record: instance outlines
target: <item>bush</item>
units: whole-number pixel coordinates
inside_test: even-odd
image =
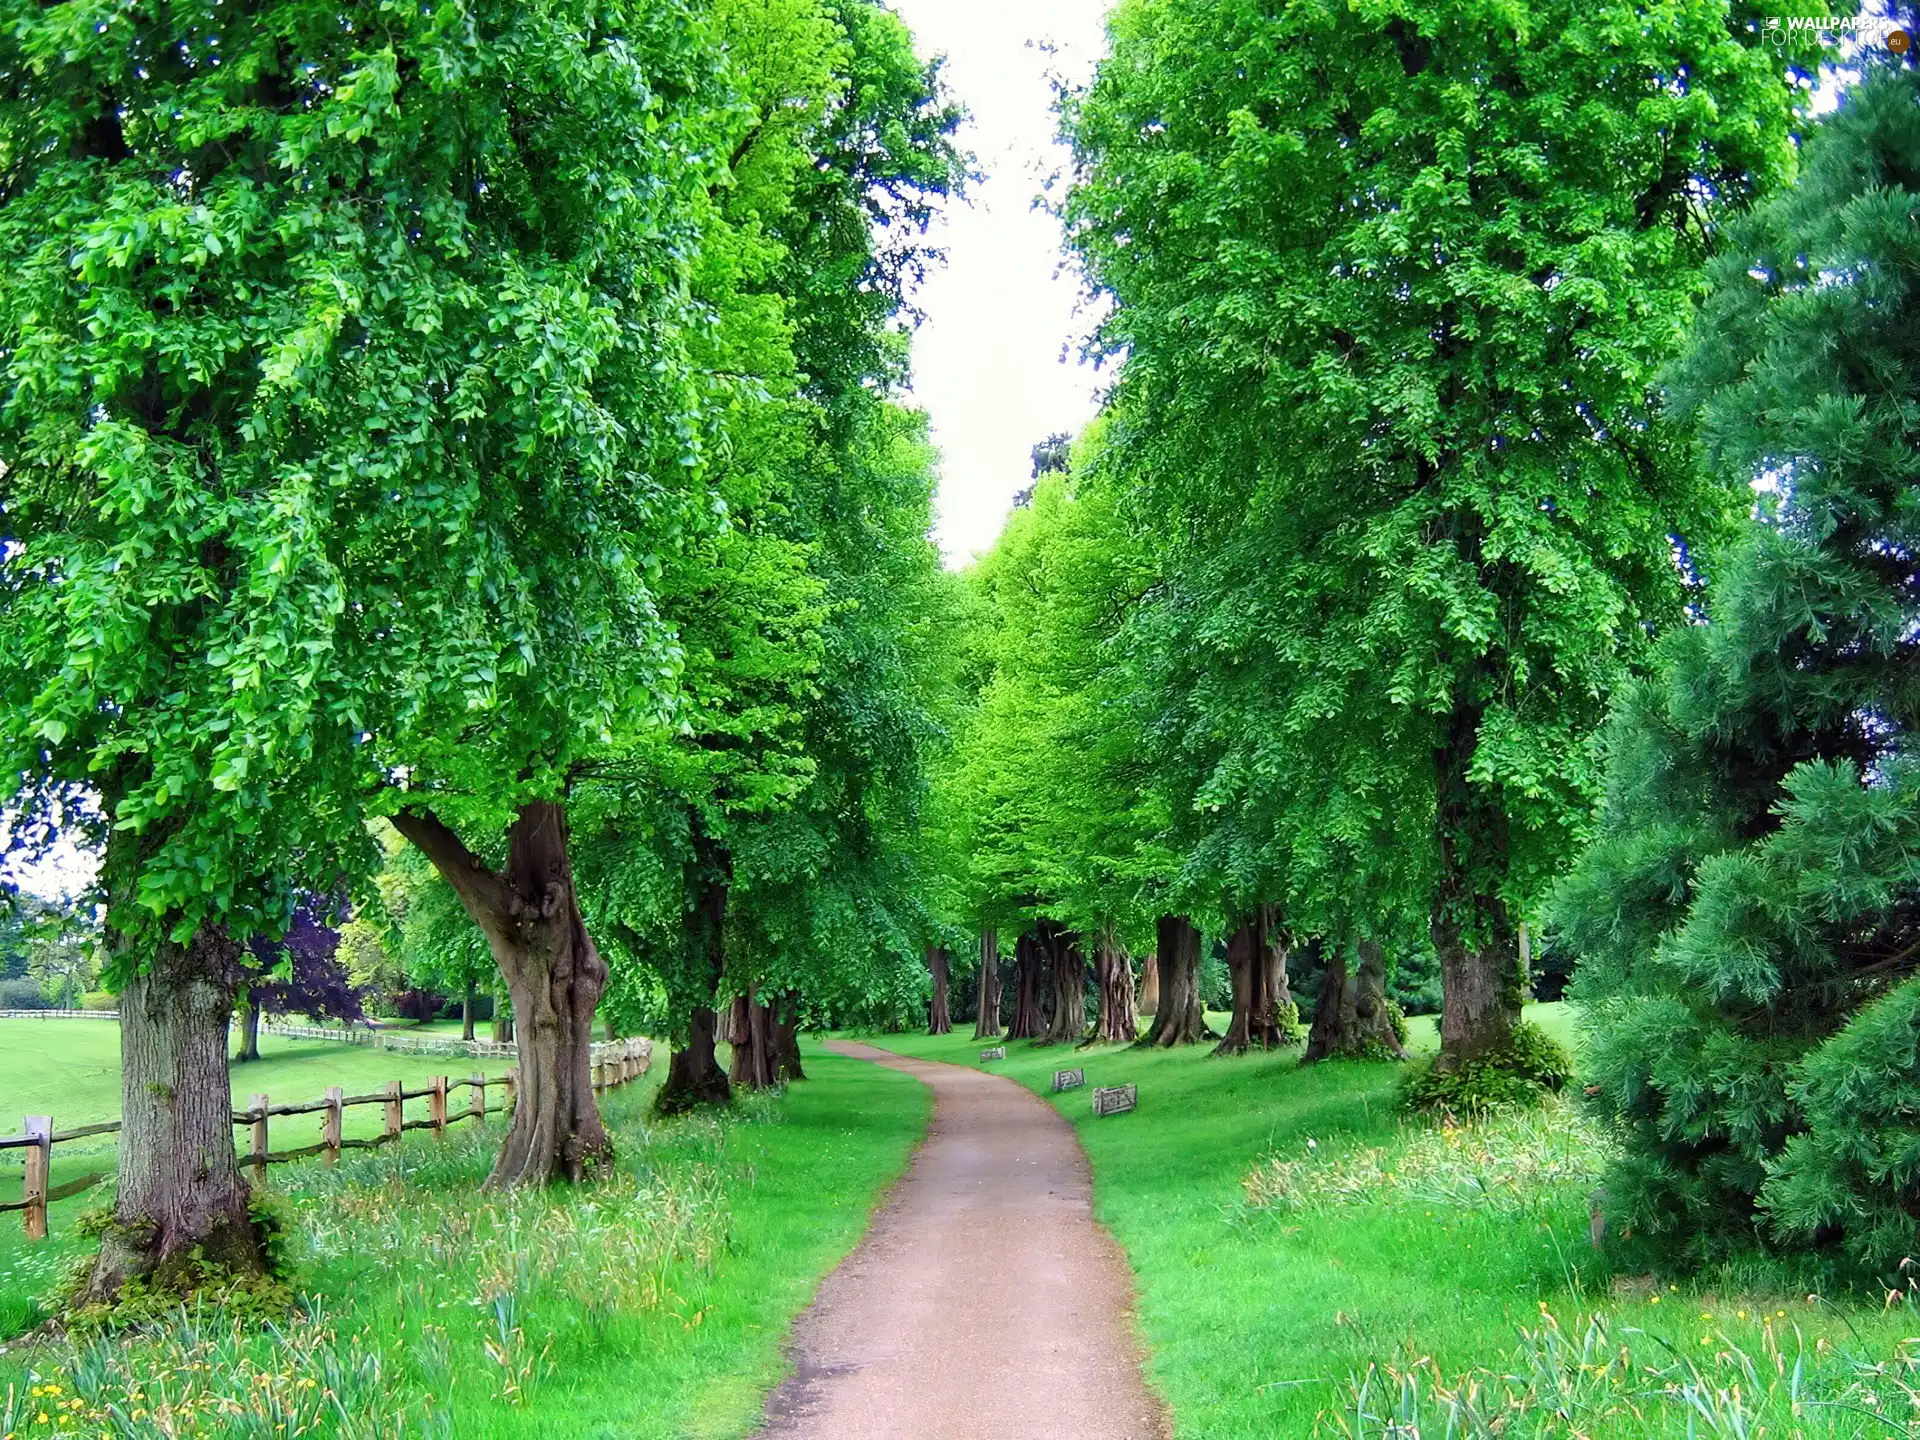
[[[118,1003],[118,996],[110,991],[88,991],[82,999],[81,1008],[94,1011],[113,1011],[117,1013]]]
[[[1563,1047],[1530,1023],[1518,1023],[1505,1046],[1472,1059],[1451,1070],[1441,1071],[1431,1062],[1409,1071],[1402,1081],[1402,1100],[1409,1108],[1472,1117],[1538,1104],[1545,1095],[1560,1091],[1572,1074],[1572,1061]]]
[[[0,981],[0,1010],[50,1010],[56,1008],[53,1001],[44,994],[38,981],[26,978]]]

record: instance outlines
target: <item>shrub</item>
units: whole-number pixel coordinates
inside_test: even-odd
[[[1408,1071],[1402,1082],[1402,1100],[1409,1108],[1469,1117],[1537,1104],[1545,1095],[1559,1091],[1571,1076],[1573,1063],[1563,1047],[1530,1023],[1523,1022],[1516,1026],[1506,1044],[1445,1071],[1430,1062]]]
[[[117,1013],[118,1005],[118,996],[111,991],[88,991],[82,999],[81,1008],[96,1011],[112,1011]]]
[[[38,981],[26,977],[0,981],[0,1009],[11,1010],[50,1010],[55,1008],[54,1002],[45,995]]]

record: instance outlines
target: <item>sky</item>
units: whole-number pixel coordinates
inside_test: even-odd
[[[1048,175],[1065,171],[1066,151],[1056,142],[1050,74],[1078,82],[1088,77],[1104,46],[1103,18],[1109,0],[894,0],[893,7],[914,31],[920,53],[946,57],[945,83],[973,116],[961,138],[984,178],[973,186],[967,202],[953,206],[936,236],[948,257],[915,299],[926,318],[914,338],[912,399],[927,411],[941,459],[936,534],[949,565],[960,565],[993,545],[1016,493],[1030,484],[1030,449],[1052,432],[1076,432],[1093,416],[1102,373],[1078,361],[1078,345],[1092,324],[1079,280],[1064,264],[1057,221],[1032,205]]]

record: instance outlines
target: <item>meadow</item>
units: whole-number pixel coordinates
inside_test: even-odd
[[[299,1308],[272,1323],[206,1310],[145,1338],[22,1347],[18,1340],[86,1244],[73,1233],[85,1199],[54,1206],[54,1238],[30,1245],[16,1227],[0,1226],[0,1338],[13,1337],[12,1354],[0,1354],[0,1434],[26,1440],[52,1435],[161,1436],[515,1437],[738,1436],[756,1424],[764,1394],[783,1374],[782,1337],[818,1282],[857,1240],[880,1193],[902,1170],[928,1116],[928,1093],[909,1078],[807,1047],[808,1080],[779,1097],[750,1097],[729,1113],[659,1121],[649,1111],[666,1055],[645,1078],[608,1094],[603,1107],[619,1155],[611,1173],[581,1191],[485,1196],[479,1190],[504,1127],[498,1118],[369,1152],[348,1152],[335,1169],[304,1161],[270,1171],[271,1204],[284,1221]],[[400,1062],[433,1074],[445,1061],[276,1041],[270,1059],[235,1069],[237,1087],[287,1090],[359,1083],[349,1067],[368,1060],[389,1079]],[[35,1035],[61,1050],[81,1084],[87,1043],[47,1025],[5,1038],[7,1110],[18,1108],[15,1086],[42,1066],[22,1051]]]
[[[1920,1332],[1904,1300],[1821,1294],[1821,1277],[1760,1266],[1690,1279],[1618,1272],[1590,1238],[1589,1197],[1604,1161],[1604,1141],[1565,1100],[1543,1114],[1442,1129],[1407,1122],[1395,1107],[1396,1064],[1349,1061],[1301,1068],[1296,1051],[1213,1060],[1202,1046],[1180,1051],[1044,1048],[1013,1041],[1004,1060],[980,1062],[981,1042],[961,1034],[872,1037],[889,1050],[1001,1072],[1045,1096],[1075,1125],[1092,1163],[1097,1216],[1119,1240],[1135,1272],[1150,1381],[1172,1408],[1180,1440],[1263,1440],[1276,1436],[1722,1436],[1891,1437],[1920,1433]],[[1136,1112],[1096,1120],[1086,1088],[1050,1095],[1055,1069],[1082,1068],[1091,1086],[1137,1083]],[[1566,1042],[1577,1038],[1566,1006],[1541,1005],[1530,1017]],[[1436,1049],[1431,1019],[1411,1023],[1414,1051]]]

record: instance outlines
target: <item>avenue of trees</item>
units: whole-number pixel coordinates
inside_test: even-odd
[[[1092,345],[1114,370],[1102,416],[1070,445],[1051,436],[998,546],[970,572],[957,665],[965,701],[929,807],[930,846],[949,855],[938,903],[977,1035],[1214,1044],[1217,1054],[1304,1040],[1304,1056],[1404,1055],[1395,978],[1438,971],[1440,1055],[1406,1076],[1411,1101],[1457,1110],[1524,1099],[1568,1079],[1571,1060],[1519,1017],[1541,946],[1589,1009],[1588,1094],[1618,1130],[1623,1156],[1605,1191],[1615,1229],[1697,1260],[1742,1243],[1831,1247],[1889,1278],[1910,1248],[1920,1175],[1910,1111],[1920,1068],[1920,808],[1914,796],[1920,524],[1920,94],[1910,52],[1871,42],[1842,58],[1731,6],[1261,5],[1245,0],[1122,0],[1111,16],[1112,55],[1062,109],[1076,165],[1059,213],[1105,315]],[[1809,98],[1823,58],[1843,93],[1835,116],[1816,123]],[[1223,1035],[1207,1031],[1205,1000],[1231,1007]]]
[[[519,1099],[489,1184],[579,1181],[612,1153],[587,1068],[596,1034],[647,1031],[670,1042],[664,1112],[800,1079],[803,1023],[916,1020],[985,1037],[1406,1058],[1399,994],[1436,992],[1440,1054],[1408,1073],[1412,1101],[1461,1111],[1563,1085],[1571,1062],[1520,1016],[1541,947],[1589,1008],[1588,1090],[1624,1145],[1606,1203],[1635,1234],[1700,1258],[1733,1241],[1840,1248],[1869,1269],[1896,1263],[1920,1201],[1920,809],[1915,802],[1920,493],[1920,100],[1911,53],[1860,48],[1831,119],[1811,114],[1824,41],[1728,4],[1119,0],[1107,61],[1060,105],[1073,168],[1058,214],[1102,317],[1089,347],[1111,369],[1101,414],[1079,436],[1046,436],[998,545],[957,575],[929,542],[935,465],[923,417],[900,400],[930,219],[966,177],[958,108],[883,0],[472,0],[348,13],[329,0],[54,8],[6,0],[0,106],[0,803],[15,850],[95,849],[106,983],[120,994],[124,1106],[117,1199],[82,1298],[267,1267],[231,1142],[228,1025],[266,1002],[349,1016],[375,981],[491,1000],[520,1047]]]
[[[927,530],[933,477],[922,419],[890,398],[905,374],[905,296],[924,265],[931,210],[962,178],[955,109],[897,18],[873,0],[486,0],[349,13],[327,1],[21,8],[4,23],[0,214],[4,570],[0,568],[0,768],[15,846],[88,836],[99,851],[108,981],[120,994],[124,1114],[116,1201],[82,1298],[267,1265],[231,1144],[228,1021],[267,953],[282,983],[299,983],[304,905],[334,895],[462,986],[488,954],[521,1048],[519,1101],[492,1183],[582,1176],[609,1152],[587,1073],[596,1011],[665,995],[654,1020],[676,1047],[669,1099],[725,1094],[711,1057],[715,1011],[743,993],[790,1026],[802,992],[846,1005],[918,986],[923,928],[892,832],[911,824],[929,721],[920,677],[946,592]],[[382,891],[420,900],[410,915],[378,918]]]

